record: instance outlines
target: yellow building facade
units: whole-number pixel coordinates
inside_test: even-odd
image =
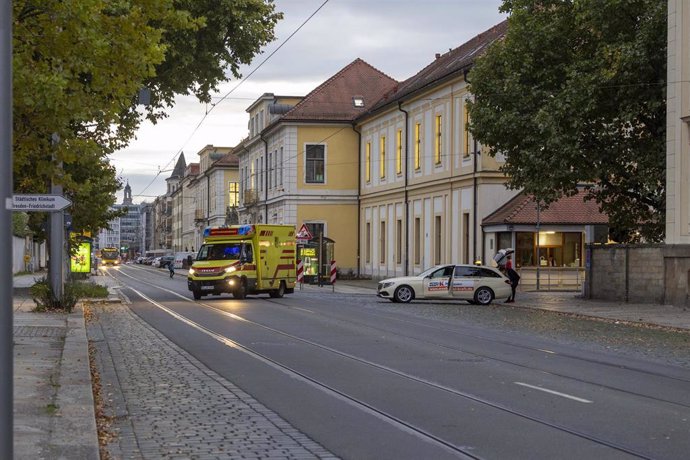
[[[359,159],[357,155],[360,135],[353,125],[353,120],[365,110],[354,103],[360,98],[370,106],[395,85],[395,81],[358,59],[343,69],[303,98],[265,94],[249,107],[249,136],[234,149],[240,160],[240,219],[242,223],[270,223],[294,225],[297,230],[306,227],[313,238],[305,247],[314,246],[320,235],[327,243],[322,251],[321,268],[315,260],[310,260],[307,273],[327,275],[330,269],[330,258],[334,259],[341,273],[356,272],[358,268],[358,221]],[[358,84],[364,78],[371,83],[364,89]]]
[[[500,155],[493,159],[473,138],[467,129],[467,103],[471,96],[468,90],[467,72],[476,56],[503,33],[504,27],[498,26],[462,46],[437,57],[435,62],[404,82],[366,115],[357,119],[357,125],[362,134],[360,147],[361,171],[360,209],[361,268],[363,274],[378,278],[415,274],[433,265],[452,262],[471,263],[479,260],[487,264],[496,250],[495,236],[482,234],[481,221],[517,193],[505,188],[505,179],[499,169],[503,161]],[[446,75],[435,72],[434,68],[449,69]]]

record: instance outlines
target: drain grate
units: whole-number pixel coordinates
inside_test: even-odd
[[[34,326],[15,326],[13,329],[13,335],[16,337],[60,337],[66,335],[66,327]]]

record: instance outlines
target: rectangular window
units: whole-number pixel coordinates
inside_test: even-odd
[[[368,184],[371,180],[371,143],[367,142],[365,150],[365,180]]]
[[[279,166],[280,164],[279,184],[281,187],[283,184],[283,171],[284,167],[283,160],[283,147],[280,148]]]
[[[386,175],[386,137],[381,135],[380,142],[380,179],[384,179]]]
[[[307,183],[316,183],[321,184],[325,183],[325,146],[321,144],[309,144],[306,146],[305,181]]]
[[[436,116],[435,131],[435,164],[440,164],[442,157],[442,118],[441,114]]]
[[[441,264],[442,252],[442,220],[441,216],[435,216],[435,226],[434,259],[434,264],[436,265]]]
[[[366,224],[365,231],[366,232],[365,237],[365,261],[368,265],[369,264],[371,260],[371,225],[368,221]]]
[[[497,235],[497,250],[511,248],[513,247],[512,242],[512,232],[498,232]]]
[[[414,166],[415,170],[419,170],[421,167],[421,124],[416,122],[415,127],[414,152]]]
[[[463,155],[466,159],[470,156],[471,148],[471,142],[469,130],[469,105],[467,100],[464,105],[463,115],[464,115],[463,137],[464,149]]]
[[[414,223],[414,264],[418,266],[421,262],[421,218],[415,218]]]
[[[402,174],[402,129],[398,129],[396,137],[396,174]]]
[[[230,207],[234,207],[238,206],[239,202],[239,196],[238,198],[239,190],[239,184],[236,182],[228,182],[228,189],[229,193],[228,198],[228,204]]]
[[[263,190],[265,177],[264,176],[264,157],[260,156],[258,160],[257,173],[258,188],[260,192]]]
[[[324,223],[314,222],[305,222],[306,227],[314,238],[318,238],[320,234],[321,235],[326,236],[325,229],[325,225]]]
[[[273,172],[272,168],[273,164],[273,153],[269,151],[268,156],[268,169],[267,173],[268,179],[268,190],[272,189],[273,185]]]
[[[402,261],[402,220],[397,219],[396,224],[396,238],[395,242],[396,252],[396,263],[401,265]]]
[[[386,221],[381,221],[380,224],[380,263],[383,264],[386,262]]]

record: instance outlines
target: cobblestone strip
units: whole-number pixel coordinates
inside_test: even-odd
[[[104,305],[93,308],[97,321],[89,325],[89,336],[101,356],[97,358],[104,396],[111,406],[110,411],[115,418],[111,430],[118,432],[118,439],[108,449],[113,458],[190,458],[194,459],[231,458],[292,459],[335,458],[332,454],[300,432],[240,389],[207,368],[132,313],[126,305]]]

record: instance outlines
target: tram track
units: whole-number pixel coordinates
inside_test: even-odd
[[[209,304],[192,300],[176,292],[122,273],[123,275],[136,281],[174,295],[188,302],[198,305],[222,315],[274,334],[293,340],[365,366],[389,373],[395,376],[462,398],[541,425],[638,458],[652,458],[645,454],[627,446],[547,420],[467,392],[462,391],[344,352],[314,341],[246,318]],[[152,299],[133,287],[127,287],[143,299],[183,322],[202,331],[217,340],[266,363],[294,377],[302,379],[315,387],[332,394],[420,437],[468,458],[479,458],[469,450],[446,441],[423,429],[407,422],[386,411],[381,410],[358,398],[337,389],[327,383],[311,377],[291,367],[276,361],[250,346],[242,344],[231,338],[218,333],[181,315],[163,304]],[[541,369],[474,353],[419,339],[411,336],[403,336],[404,338],[419,341],[429,345],[473,354],[479,357],[542,372],[546,372]],[[396,332],[350,320],[350,324],[392,334]],[[283,307],[290,306],[278,300],[261,299],[271,303]],[[638,397],[649,397],[643,395],[616,388],[609,388]],[[659,402],[687,407],[686,405],[658,399]],[[601,384],[575,379],[583,383],[601,386]],[[559,377],[572,379],[573,377],[551,374]],[[326,317],[332,322],[333,317]]]
[[[552,371],[539,367],[527,365],[516,361],[499,358],[493,355],[479,353],[401,333],[390,329],[377,326],[348,318],[328,316],[314,310],[309,310],[310,314],[320,315],[330,320],[335,320],[369,330],[392,334],[424,344],[455,352],[466,354],[474,357],[514,366],[534,371],[580,383],[597,386],[602,388],[685,408],[690,408],[690,404],[670,400],[647,394],[639,393],[603,383]],[[452,329],[434,326],[400,318],[392,315],[378,315],[374,313],[371,315],[390,321],[395,321],[446,333],[457,334],[491,344],[499,344],[527,351],[548,354],[555,357],[566,358],[579,362],[598,365],[613,369],[639,373],[654,377],[661,378],[683,383],[690,383],[690,379],[686,379],[619,364],[613,364],[605,361],[523,345],[508,341],[498,340]],[[266,302],[288,308],[296,308],[288,304],[275,299],[264,299]]]

